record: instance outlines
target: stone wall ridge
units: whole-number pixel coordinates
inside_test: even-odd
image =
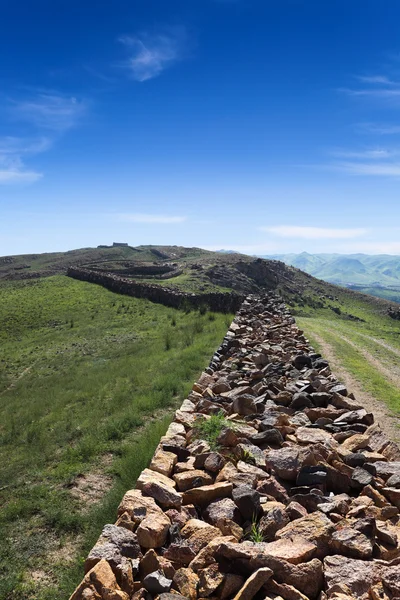
[[[118,508],[115,524],[106,524],[85,562],[85,576],[69,600],[394,600],[400,598],[400,448],[386,436],[372,416],[331,371],[328,362],[313,349],[278,294],[270,293],[245,297],[222,342],[179,409],[157,447],[149,465],[138,477],[135,488],[127,491]]]

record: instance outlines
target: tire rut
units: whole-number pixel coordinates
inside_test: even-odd
[[[382,401],[380,401],[364,390],[360,382],[351,375],[341,363],[332,346],[313,330],[310,330],[314,339],[317,341],[321,348],[323,356],[327,359],[332,369],[335,373],[343,382],[349,390],[353,392],[357,398],[362,404],[366,410],[373,413],[376,421],[389,438],[396,442],[400,442],[400,432],[398,426],[398,419],[392,415]]]

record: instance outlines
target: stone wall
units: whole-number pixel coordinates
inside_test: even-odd
[[[127,491],[120,504],[116,524],[107,524],[85,562],[86,575],[69,600],[179,600],[216,599],[333,600],[370,599],[393,600],[400,597],[400,449],[385,436],[370,414],[331,372],[327,361],[314,352],[279,298],[270,294],[264,297],[248,297],[243,303],[222,344],[178,411],[166,434],[162,437],[150,465],[139,476],[135,489]]]
[[[110,273],[94,271],[80,267],[69,267],[67,273],[68,276],[76,279],[98,284],[114,292],[141,298],[145,298],[157,303],[176,308],[181,308],[187,306],[194,308],[199,308],[206,305],[212,311],[229,313],[237,311],[243,300],[243,296],[235,293],[219,293],[191,294],[163,286],[150,284],[118,276]]]

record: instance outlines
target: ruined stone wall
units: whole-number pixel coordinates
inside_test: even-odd
[[[390,441],[350,391],[337,381],[325,360],[313,350],[278,297],[272,295],[246,298],[220,347],[182,405],[157,448],[149,467],[140,474],[135,489],[127,491],[119,506],[116,524],[107,524],[85,562],[86,575],[69,600],[182,600],[213,599],[336,600],[393,600],[400,597],[400,448]]]
[[[131,296],[148,299],[154,302],[175,308],[181,308],[187,306],[194,308],[199,308],[206,305],[210,310],[218,312],[236,312],[241,304],[244,297],[235,293],[218,293],[192,294],[165,287],[160,285],[154,285],[122,277],[109,273],[95,271],[79,267],[68,267],[67,276],[77,279],[98,284],[114,292]]]

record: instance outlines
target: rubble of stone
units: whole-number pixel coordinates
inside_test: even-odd
[[[86,576],[69,600],[195,600],[201,598],[212,600],[264,600],[350,600],[354,599],[389,600],[400,599],[400,450],[381,430],[373,417],[331,373],[327,361],[314,352],[279,298],[270,294],[264,297],[247,297],[219,349],[185,401],[156,450],[150,465],[139,477],[135,489],[128,491],[120,503],[116,525],[107,524],[85,563]]]

